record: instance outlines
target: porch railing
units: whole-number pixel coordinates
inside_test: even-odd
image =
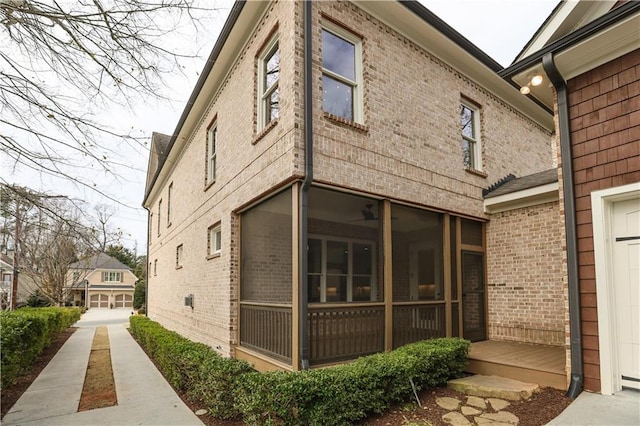
[[[290,305],[277,305],[258,303],[241,302],[240,309],[240,337],[241,345],[265,354],[287,363],[291,364],[292,334],[292,309]]]
[[[321,364],[354,358],[359,356],[384,351],[384,304],[368,304],[366,305],[337,305],[317,307],[310,306],[308,311],[309,331],[309,360],[311,365]]]
[[[445,307],[444,303],[440,304],[431,304],[394,304],[393,309],[393,346],[396,348],[417,341],[446,336]]]

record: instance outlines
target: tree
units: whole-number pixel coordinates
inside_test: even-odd
[[[205,10],[193,4],[195,0],[97,0],[85,2],[49,2],[33,0],[0,0],[0,124],[0,150],[14,165],[70,180],[77,184],[107,194],[89,180],[99,169],[112,174],[115,167],[130,167],[130,162],[120,154],[145,147],[146,143],[138,135],[106,126],[99,113],[113,103],[129,109],[141,97],[162,98],[163,76],[181,69],[180,60],[191,57],[188,43],[170,48],[165,35],[174,34],[188,23],[198,26]]]
[[[136,284],[134,289],[133,304],[133,309],[139,309],[145,304],[146,290],[146,285],[144,280],[139,280]]]
[[[52,195],[33,191],[23,187],[4,185],[0,185],[1,206],[0,215],[3,221],[0,234],[0,240],[13,244],[14,250],[14,307],[17,294],[18,274],[28,279],[43,296],[47,297],[52,304],[63,305],[67,297],[66,285],[69,265],[80,257],[93,253],[95,249],[90,217],[85,216],[84,210],[78,202],[60,195]]]

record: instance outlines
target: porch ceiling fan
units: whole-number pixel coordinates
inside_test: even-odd
[[[381,218],[376,216],[376,215],[373,209],[374,205],[374,204],[369,203],[364,206],[366,207],[361,210],[362,218],[360,219],[353,220],[350,222],[377,221]],[[395,217],[390,218],[393,220],[398,219]]]

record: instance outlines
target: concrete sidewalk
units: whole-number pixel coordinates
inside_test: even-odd
[[[92,315],[76,324],[79,328],[69,339],[2,420],[2,425],[201,425],[203,424],[182,401],[131,336],[122,323],[122,318],[115,318],[120,314],[110,310],[99,312],[91,310]],[[109,322],[119,322],[108,326],[112,365],[117,396],[117,406],[77,412],[96,325],[105,320]]]
[[[613,395],[604,395],[586,392],[582,392],[559,416],[549,423],[549,425],[631,425],[635,426],[640,425],[640,391],[624,390]]]

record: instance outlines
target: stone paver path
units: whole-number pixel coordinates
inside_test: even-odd
[[[436,403],[442,408],[449,411],[442,418],[444,422],[453,426],[489,425],[492,426],[517,426],[519,422],[517,416],[505,410],[510,404],[508,401],[497,398],[484,398],[473,396],[465,396],[467,397],[457,398],[445,397],[436,399]]]

